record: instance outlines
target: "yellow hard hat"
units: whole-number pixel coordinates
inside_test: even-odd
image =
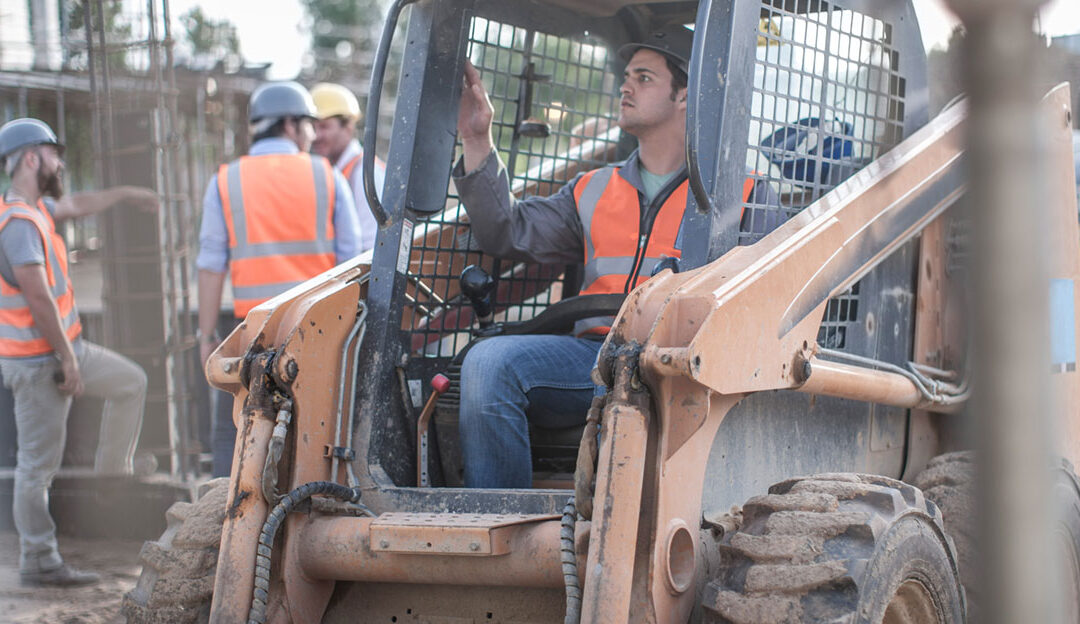
[[[319,83],[312,87],[310,92],[315,104],[318,119],[325,119],[336,116],[341,116],[355,122],[360,119],[360,109],[357,99],[351,91],[342,85],[333,83]]]

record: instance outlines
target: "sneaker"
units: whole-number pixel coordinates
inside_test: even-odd
[[[70,587],[88,585],[96,583],[100,580],[100,576],[93,572],[83,571],[72,567],[64,563],[61,567],[50,570],[35,572],[20,572],[22,586],[32,586],[43,587],[47,586],[60,587]]]

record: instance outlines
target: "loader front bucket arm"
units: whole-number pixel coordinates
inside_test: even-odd
[[[349,363],[328,354],[342,354],[364,293],[370,255],[362,255],[256,307],[209,358],[206,376],[215,387],[234,393],[234,418],[237,428],[225,521],[222,533],[211,611],[211,622],[246,622],[252,600],[259,535],[273,501],[267,501],[264,470],[277,409],[284,398],[290,400],[294,431],[305,431],[303,438],[290,440],[292,462],[282,462],[279,491],[287,492],[300,483],[341,479],[341,472],[332,475],[333,458],[325,455],[324,449],[344,446],[341,422],[348,426],[339,398],[348,386],[342,383],[335,389],[329,380],[339,380],[349,373]],[[294,613],[322,612],[333,583],[306,583],[297,577],[289,588],[305,598],[297,603],[323,602],[306,610],[291,606]],[[272,617],[276,607],[273,603],[268,610]],[[275,592],[275,600],[281,600],[282,592]]]

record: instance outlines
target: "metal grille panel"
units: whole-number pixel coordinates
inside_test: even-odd
[[[614,123],[618,104],[616,76],[609,70],[608,49],[597,40],[570,40],[474,16],[470,29],[468,56],[481,73],[495,110],[492,132],[500,155],[509,172],[514,192],[521,197],[550,195],[579,171],[587,171],[615,159],[619,132]],[[444,212],[416,221],[410,262],[408,299],[403,316],[403,329],[411,333],[413,353],[432,357],[454,355],[468,343],[473,310],[458,290],[458,277],[465,265],[481,264],[496,280],[496,320],[515,321],[529,319],[576,288],[573,267],[529,265],[486,257],[471,236],[467,219],[451,183]],[[529,136],[528,126],[539,128],[547,124],[548,136]]]
[[[766,0],[763,4],[755,67],[747,161],[747,174],[755,180],[755,190],[744,205],[739,244],[753,243],[900,141],[903,135],[906,83],[899,66],[899,54],[894,43],[892,24],[821,0]],[[829,348],[844,348],[848,326],[857,322],[858,284],[849,291],[829,302],[818,339]]]
[[[849,325],[857,322],[858,313],[860,284],[856,283],[847,291],[828,301],[821,325],[818,332],[817,341],[822,347],[830,349],[843,349],[847,344],[847,331]]]

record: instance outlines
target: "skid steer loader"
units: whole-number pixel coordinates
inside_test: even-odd
[[[912,3],[853,0],[638,1],[630,0],[398,0],[391,9],[374,71],[365,145],[374,146],[385,64],[400,14],[411,3],[383,199],[368,197],[381,224],[376,249],[257,307],[212,356],[206,371],[213,384],[236,395],[237,440],[231,477],[207,483],[198,501],[174,505],[165,534],[142,549],[143,574],[123,605],[131,622],[451,622],[466,621],[963,622],[970,596],[970,464],[962,425],[970,384],[962,297],[968,223],[954,207],[963,194],[963,102],[928,120],[925,58]],[[495,138],[518,195],[549,194],[574,174],[627,156],[633,144],[614,125],[622,63],[612,51],[670,23],[692,25],[696,34],[689,75],[688,156],[692,209],[681,258],[626,296],[577,296],[579,266],[529,266],[487,256],[476,244],[450,182],[462,72],[466,58],[479,68],[496,104]],[[582,429],[531,431],[535,488],[518,490],[462,489],[457,406],[463,353],[486,336],[563,332],[576,318],[618,313],[593,372],[607,394],[595,400]],[[1055,211],[1055,275],[1073,311],[1080,245],[1071,187],[1062,185]],[[1063,544],[1080,554],[1080,490],[1070,464],[1062,462],[1057,491],[1070,509]],[[1058,388],[1076,420],[1076,363],[1061,361]],[[1047,117],[1068,111],[1068,89],[1056,89],[1043,102]],[[1054,162],[1070,168],[1068,129],[1060,123]],[[742,195],[747,174],[771,192]],[[1076,315],[1061,319],[1075,353]],[[1064,450],[1073,462],[1080,458],[1075,442]]]

